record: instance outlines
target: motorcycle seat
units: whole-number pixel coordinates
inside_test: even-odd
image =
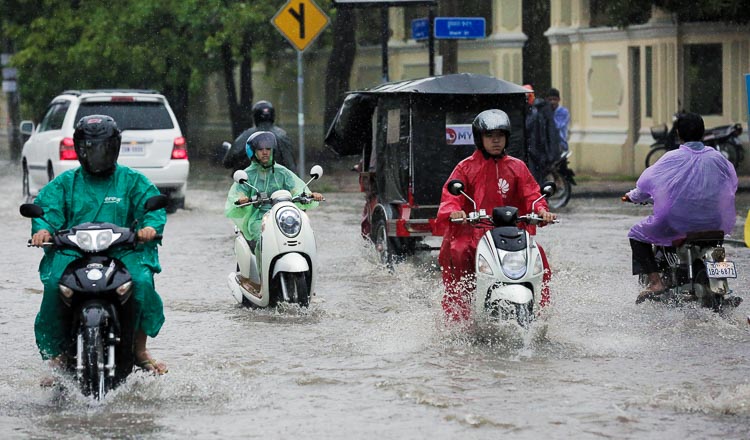
[[[694,243],[704,245],[722,245],[724,238],[724,232],[719,230],[712,230],[710,231],[699,231],[687,233],[685,238],[680,239],[673,241],[672,245],[677,247],[687,243]]]

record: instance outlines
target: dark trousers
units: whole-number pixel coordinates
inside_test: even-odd
[[[649,243],[638,241],[631,238],[630,243],[632,251],[632,267],[633,275],[646,274],[658,272],[658,268],[653,251],[652,245]]]

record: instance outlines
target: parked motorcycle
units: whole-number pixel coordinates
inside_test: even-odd
[[[575,174],[568,166],[569,162],[568,159],[572,153],[569,151],[564,151],[558,160],[552,163],[545,174],[544,182],[551,181],[555,183],[557,189],[555,193],[547,199],[550,208],[554,210],[559,209],[567,205],[572,195],[572,185],[577,185],[574,178]]]
[[[462,195],[472,202],[475,210],[468,214],[466,221],[475,227],[484,228],[489,227],[478,244],[475,259],[476,288],[472,302],[472,315],[480,319],[509,321],[514,320],[522,327],[528,327],[541,307],[541,297],[544,269],[540,252],[533,236],[518,225],[537,225],[543,223],[542,218],[533,212],[535,204],[545,197],[549,197],[555,193],[557,187],[553,181],[542,184],[542,196],[532,204],[532,213],[518,217],[518,208],[510,206],[494,207],[491,217],[483,209],[477,210],[475,201],[464,192],[464,183],[457,179],[448,182],[448,191],[454,195]],[[458,223],[464,219],[450,220]]]
[[[135,249],[137,242],[135,223],[130,229],[104,222],[86,222],[68,229],[56,231],[51,242],[44,245],[63,251],[69,250],[81,255],[68,265],[59,281],[59,290],[63,303],[70,309],[65,312],[70,318],[68,330],[69,342],[65,358],[67,370],[74,374],[83,394],[102,400],[107,393],[123,382],[132,371],[135,363],[134,344],[135,325],[134,304],[130,299],[132,292],[132,280],[129,272],[121,261],[106,255],[114,248]],[[20,208],[21,215],[28,218],[44,218],[44,211],[40,206],[33,204],[23,204]],[[169,199],[162,194],[146,200],[145,208],[147,212],[165,208]]]
[[[705,145],[715,148],[731,162],[736,169],[744,159],[744,149],[739,139],[743,131],[741,123],[716,127],[706,130],[702,140]],[[679,148],[679,143],[676,131],[675,123],[681,114],[678,113],[673,116],[673,122],[672,127],[668,132],[666,124],[651,127],[651,133],[655,142],[651,145],[651,149],[647,155],[645,161],[646,168],[652,165],[662,156],[667,152]]]
[[[260,241],[260,263],[256,260],[256,256],[241,231],[235,227],[235,255],[237,266],[237,272],[230,272],[228,278],[228,285],[232,294],[237,301],[245,306],[262,308],[274,306],[281,302],[298,304],[303,307],[308,306],[315,291],[317,272],[317,250],[315,238],[308,216],[295,203],[307,204],[313,200],[310,195],[302,194],[293,197],[289,191],[283,190],[275,191],[269,196],[259,191],[247,182],[248,176],[244,170],[238,170],[233,175],[235,181],[252,189],[259,195],[248,202],[237,206],[253,206],[270,205],[271,209],[263,216]],[[323,175],[323,168],[316,164],[311,170],[309,184]],[[238,274],[251,280],[252,288],[247,288],[237,280]]]

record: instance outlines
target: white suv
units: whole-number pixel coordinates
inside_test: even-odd
[[[122,131],[122,142],[118,163],[137,170],[150,179],[171,200],[166,211],[171,212],[183,207],[189,167],[186,143],[174,114],[165,97],[157,92],[148,90],[77,90],[64,92],[51,101],[38,127],[31,121],[22,121],[21,133],[30,136],[22,149],[23,193],[29,199],[37,195],[40,189],[60,173],[79,166],[73,143],[74,125],[84,116],[102,114],[111,116]]]

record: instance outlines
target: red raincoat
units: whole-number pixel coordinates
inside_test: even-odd
[[[467,319],[470,314],[470,295],[475,287],[474,271],[476,248],[487,228],[476,228],[467,224],[450,223],[450,212],[462,210],[467,213],[473,211],[473,204],[464,195],[452,196],[444,184],[436,224],[438,231],[442,232],[443,240],[439,255],[439,262],[446,291],[442,301],[443,308],[447,316],[453,320]],[[481,151],[477,150],[469,157],[460,162],[447,180],[460,179],[465,185],[464,192],[474,199],[478,209],[485,209],[489,215],[495,206],[513,206],[519,209],[519,215],[525,215],[531,212],[532,203],[541,196],[539,186],[523,161],[507,155],[500,158],[486,158]],[[549,300],[548,282],[551,277],[547,260],[543,249],[539,246],[545,270],[541,302],[544,306]],[[536,203],[535,209],[538,214],[540,209],[548,210],[547,201],[543,199]],[[531,234],[535,234],[535,226],[528,226],[527,229]]]

